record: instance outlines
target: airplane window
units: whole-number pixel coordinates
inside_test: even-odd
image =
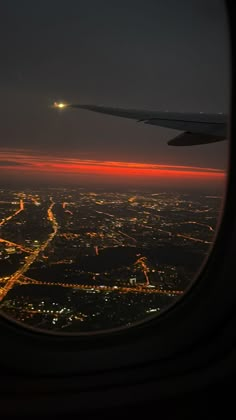
[[[132,326],[161,314],[181,299],[194,283],[214,244],[221,213],[227,173],[227,121],[229,94],[229,61],[227,20],[223,2],[219,0],[175,0],[136,2],[134,7],[132,1],[43,1],[37,2],[12,0],[1,5],[1,32],[0,174],[0,308],[2,316],[39,331],[61,334],[85,334]]]

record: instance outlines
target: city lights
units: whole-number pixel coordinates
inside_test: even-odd
[[[0,263],[5,271],[0,280],[0,310],[23,323],[51,331],[75,332],[92,331],[128,325],[160,313],[184,294],[213,240],[222,197],[215,195],[194,195],[183,193],[132,191],[115,192],[109,191],[69,188],[41,188],[37,190],[1,190],[0,209],[2,217],[0,239]]]

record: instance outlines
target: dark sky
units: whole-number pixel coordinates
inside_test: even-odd
[[[1,118],[0,131],[1,146],[12,151],[12,160],[17,148],[31,154],[35,151],[52,156],[58,155],[85,159],[183,165],[217,168],[226,168],[228,141],[209,145],[181,148],[167,146],[166,141],[173,136],[173,131],[140,124],[133,121],[76,110],[56,111],[49,107],[55,101],[62,100],[78,103],[89,103],[145,109],[194,112],[228,112],[229,82],[227,23],[222,0],[149,0],[143,1],[83,0],[46,0],[3,0],[1,4],[0,23],[0,87],[1,91],[0,114]],[[5,155],[1,155],[2,169],[6,173]]]

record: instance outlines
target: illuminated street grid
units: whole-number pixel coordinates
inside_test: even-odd
[[[176,301],[190,284],[208,252],[213,241],[221,203],[221,197],[217,195],[208,195],[175,193],[141,192],[133,190],[125,192],[89,191],[73,188],[52,188],[48,189],[18,191],[8,190],[0,190],[0,299],[2,311],[14,318],[29,325],[50,331],[77,332],[94,331],[128,325],[146,318],[153,313],[158,313]]]

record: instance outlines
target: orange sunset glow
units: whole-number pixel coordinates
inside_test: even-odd
[[[145,183],[153,183],[158,181],[176,184],[177,181],[185,183],[192,182],[198,183],[207,182],[221,182],[225,177],[225,172],[220,169],[189,166],[132,162],[108,161],[71,158],[67,157],[48,155],[21,150],[10,151],[3,149],[0,153],[0,169],[2,176],[9,177],[27,178],[32,177],[39,180],[47,178],[61,181],[63,179],[73,179],[79,182],[81,179],[93,182],[101,181],[110,183],[115,182],[115,183],[127,181],[138,181],[142,180]]]

